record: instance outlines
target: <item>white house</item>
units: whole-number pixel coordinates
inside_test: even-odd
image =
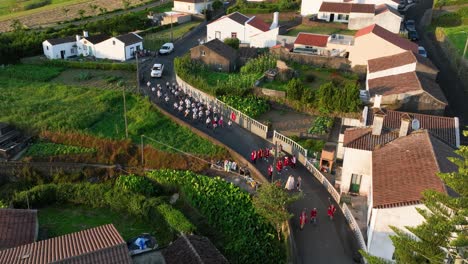
[[[409,113],[375,108],[368,113],[364,124],[372,124],[368,126],[346,129],[344,139],[344,157],[340,192],[345,193],[350,192],[361,195],[367,196],[368,205],[367,220],[367,248],[371,254],[390,260],[394,252],[394,247],[389,236],[394,234],[389,225],[404,229],[405,226],[415,226],[421,224],[423,219],[414,208],[421,207],[422,190],[430,189],[445,192],[445,186],[435,173],[455,171],[456,167],[446,157],[455,155],[452,153],[459,144],[459,130],[457,118],[452,118]]]
[[[294,52],[301,53],[307,53],[315,55],[324,56],[344,56],[348,51],[350,46],[352,46],[354,42],[354,37],[336,34],[330,35],[314,34],[310,33],[306,33],[300,32],[294,42]]]
[[[213,2],[213,0],[202,0],[177,0],[175,1],[174,2],[174,6],[172,10],[175,11],[193,14],[201,14],[204,9],[206,9],[210,10]]]
[[[56,39],[50,39],[43,42],[44,55],[50,59],[64,59],[75,56],[93,56],[100,59],[107,59],[123,61],[133,58],[135,51],[142,50],[143,48],[143,38],[133,32],[115,37],[110,37],[106,35],[97,35],[89,36],[88,32],[84,30],[83,36],[77,35],[75,37],[71,37]]]
[[[373,24],[376,24],[394,33],[399,33],[402,20],[402,18],[397,11],[385,4],[379,5],[371,4],[335,2],[322,2],[322,3],[319,9],[317,18],[329,22],[339,22],[348,24],[348,29],[358,30]]]
[[[42,43],[44,55],[49,59],[64,59],[78,55],[77,45],[77,41],[75,37],[67,37],[63,38],[50,39],[46,40]]]
[[[276,40],[279,32],[278,21],[279,12],[275,12],[273,21],[271,25],[269,25],[259,18],[255,17],[248,17],[238,12],[234,12],[234,13],[224,16],[212,22],[207,25],[207,36],[206,41],[210,41],[216,38],[222,41],[227,38],[238,38],[242,44],[246,44],[252,47],[256,47],[260,48],[276,46]]]
[[[363,4],[380,5],[385,4],[396,10],[397,10],[398,6],[400,2],[399,0],[324,0],[305,0],[301,1],[301,16],[317,15],[322,4],[324,2],[346,3]]]
[[[123,61],[131,59],[135,57],[135,51],[143,50],[143,38],[135,33],[130,33],[114,37],[109,38],[95,45],[96,52],[95,54],[96,58],[103,58],[107,59]]]

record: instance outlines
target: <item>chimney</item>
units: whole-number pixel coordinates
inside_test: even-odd
[[[81,38],[81,36],[77,34],[76,37],[76,42],[79,42]]]
[[[89,36],[88,33],[88,31],[83,31],[83,37],[85,37],[85,38]]]
[[[377,93],[374,97],[374,103],[373,108],[380,108],[382,99],[382,95],[377,95]]]
[[[382,110],[378,109],[374,114],[372,129],[372,135],[376,135],[377,136],[381,135],[382,131],[385,114]]]
[[[273,21],[270,27],[270,30],[278,27],[279,13],[280,12],[274,12],[273,15]]]
[[[403,137],[408,135],[409,130],[411,121],[411,117],[407,114],[403,114],[401,118],[401,124],[399,133],[399,137]]]

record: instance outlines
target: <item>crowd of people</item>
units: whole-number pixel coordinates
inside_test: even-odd
[[[273,148],[266,147],[265,149],[252,150],[250,157],[252,163],[255,164],[262,161],[269,163],[271,159],[273,159],[272,163],[268,165],[267,169],[267,173],[270,179],[273,177],[274,165],[279,176],[283,171],[287,171],[290,168],[295,168],[297,160],[293,154],[292,156],[286,155],[277,158],[276,163],[274,162],[274,158],[272,154]]]
[[[304,208],[301,213],[299,219],[300,224],[300,228],[302,231],[304,227],[308,220],[307,214],[307,210],[308,209]],[[318,212],[317,208],[313,208],[310,212],[310,218],[309,222],[312,224],[316,225],[317,224],[317,220]],[[332,220],[333,220],[336,210],[336,209],[335,205],[330,202],[330,203],[327,209],[327,215],[331,221]]]

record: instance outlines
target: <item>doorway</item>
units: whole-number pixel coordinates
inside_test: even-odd
[[[330,18],[329,22],[333,22],[334,20],[334,15],[336,14],[330,14]]]
[[[358,195],[360,188],[361,181],[362,179],[362,175],[352,174],[350,188],[350,190],[348,190],[352,193],[357,193]]]
[[[65,50],[62,50],[60,51],[61,59],[63,59],[65,58]]]

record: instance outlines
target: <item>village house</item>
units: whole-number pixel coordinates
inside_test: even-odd
[[[174,7],[171,9],[174,11],[192,14],[202,14],[204,9],[210,10],[213,2],[213,0],[177,0],[175,1],[174,2]]]
[[[65,59],[78,56],[90,56],[101,59],[106,59],[124,61],[134,58],[135,52],[143,49],[143,38],[135,33],[129,33],[114,37],[112,37],[102,34],[90,36],[87,31],[83,31],[83,36],[77,35],[74,37],[70,37],[46,40],[42,43],[45,56],[50,59]]]
[[[108,224],[94,228],[28,244],[0,251],[0,263],[18,264],[31,263],[37,264],[58,263],[89,263],[112,264],[129,264],[133,263],[130,257],[126,243],[112,224]]]
[[[379,97],[379,104],[390,105],[395,108],[405,111],[416,112],[430,114],[443,115],[447,105],[447,101],[441,89],[435,81],[438,71],[429,59],[409,51],[397,54],[374,59],[368,61],[366,83],[366,89],[369,94],[369,102],[375,102],[377,94]]]
[[[386,5],[390,7],[396,11],[400,2],[399,0],[325,0],[327,1],[319,0],[305,0],[301,2],[301,15],[304,16],[317,15],[321,11],[319,11],[323,3],[326,2],[354,4],[367,4],[379,6],[382,5]]]
[[[239,39],[241,44],[247,46],[261,48],[276,46],[276,41],[279,31],[278,21],[279,13],[275,12],[273,16],[273,21],[271,25],[269,25],[259,18],[254,16],[250,17],[244,15],[238,12],[235,12],[228,15],[226,15],[212,22],[207,25],[207,41],[210,41],[214,39],[218,39],[222,41],[227,38],[235,38]]]
[[[336,34],[330,35],[326,35],[307,33],[299,33],[296,38],[294,42],[293,51],[299,53],[308,53],[313,55],[324,56],[334,56],[346,57],[349,50],[349,47],[353,45],[354,41],[354,37],[350,36]]]
[[[36,241],[38,236],[38,225],[37,210],[21,209],[0,209],[0,250],[4,250],[10,248],[17,247],[23,245],[32,243]],[[9,263],[7,262],[3,262],[0,257],[0,263]]]
[[[235,71],[238,67],[238,52],[234,49],[228,45],[224,43],[218,39],[214,39],[210,41],[192,48],[190,51],[191,59],[200,61],[209,66],[214,70],[228,72]]]
[[[391,32],[378,25],[374,24],[355,32],[354,44],[350,52],[349,58],[352,67],[359,65],[367,65],[368,60],[398,54],[407,51],[412,51],[416,53],[418,52],[418,45],[410,40],[401,37],[397,34]]]
[[[346,129],[344,133],[344,155],[342,177],[340,188],[340,193],[350,193],[367,197],[367,247],[370,254],[390,260],[394,251],[394,247],[390,238],[394,233],[390,225],[400,228],[419,225],[424,220],[415,209],[424,207],[421,202],[423,190],[430,189],[446,192],[443,182],[437,177],[436,173],[453,171],[457,168],[446,158],[455,155],[453,151],[460,145],[458,118],[443,117],[409,113],[375,108],[367,113],[367,118],[364,122],[365,126]]]

